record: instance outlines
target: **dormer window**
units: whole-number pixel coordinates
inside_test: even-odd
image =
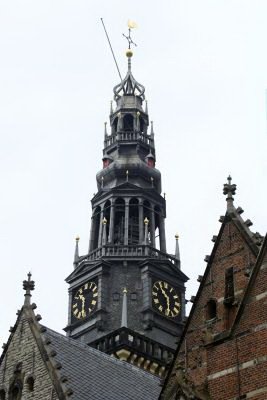
[[[146,157],[146,161],[148,166],[152,168],[156,167],[155,166],[155,158],[152,153],[149,153]]]

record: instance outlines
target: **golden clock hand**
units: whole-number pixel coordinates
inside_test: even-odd
[[[166,312],[167,310],[167,315],[169,315],[170,311],[170,301],[169,297],[166,293],[162,286],[162,284],[160,281],[160,287],[163,294],[167,301],[167,308]]]

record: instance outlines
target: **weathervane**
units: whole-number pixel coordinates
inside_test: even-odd
[[[136,48],[137,44],[135,43],[134,43],[131,37],[131,31],[132,29],[137,27],[137,25],[134,21],[128,20],[128,24],[127,22],[128,28],[128,36],[127,36],[123,33],[122,35],[127,39],[128,43],[128,49],[131,49],[131,45],[134,45]]]

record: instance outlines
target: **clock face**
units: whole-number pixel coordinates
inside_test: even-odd
[[[171,285],[166,282],[162,281],[156,281],[153,285],[152,292],[153,306],[161,313],[167,317],[173,318],[177,317],[180,312],[181,306],[179,297],[175,289]]]
[[[98,296],[98,290],[97,286],[95,282],[88,282],[83,284],[74,295],[72,302],[72,314],[76,319],[80,320],[85,318],[91,314],[94,310],[96,308]]]

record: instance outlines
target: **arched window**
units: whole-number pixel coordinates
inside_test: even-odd
[[[120,245],[124,244],[124,231],[125,211],[125,202],[122,198],[118,198],[115,202],[115,209],[114,230],[114,244],[116,244]]]
[[[139,205],[138,199],[134,198],[130,200],[129,205],[129,216],[128,237],[128,243],[133,245],[139,243],[139,212],[138,203]]]
[[[26,380],[27,389],[29,392],[33,392],[34,390],[34,378],[31,376],[29,376]]]
[[[0,400],[6,400],[6,394],[4,389],[1,389],[0,392]]]
[[[210,299],[207,303],[206,308],[206,320],[210,320],[216,318],[217,316],[217,304],[215,300],[214,299]]]
[[[98,242],[99,230],[100,220],[101,208],[99,207],[97,207],[94,212],[93,214],[93,218],[92,222],[93,226],[92,235],[93,239],[92,240],[93,245],[93,249],[96,249],[98,246]]]
[[[126,114],[123,119],[123,127],[124,131],[133,131],[134,121],[134,119],[132,115],[130,114]]]

